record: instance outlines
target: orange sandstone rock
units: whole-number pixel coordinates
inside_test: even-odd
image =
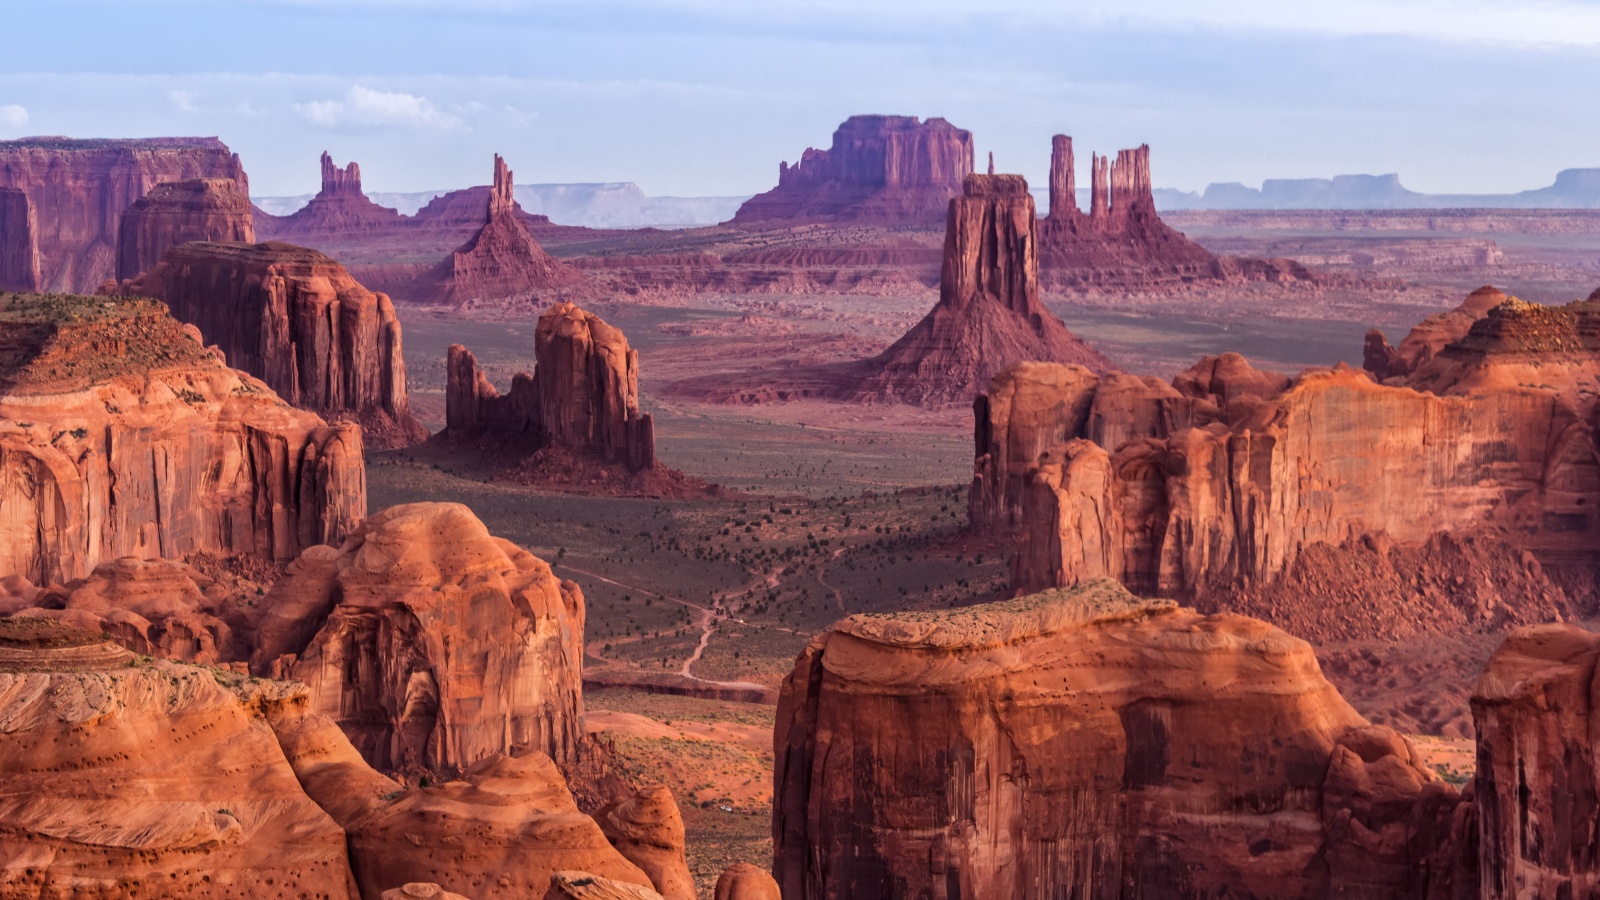
[[[780,900],[781,896],[777,883],[767,871],[747,863],[737,863],[724,871],[719,878],[715,890],[715,900]]]
[[[171,247],[194,241],[255,242],[251,203],[232,179],[212,178],[159,184],[123,212],[118,227],[116,278],[119,282],[136,277],[154,266]]]
[[[696,894],[685,856],[686,841],[683,821],[670,791],[665,785],[654,784],[642,787],[632,795],[605,805],[594,816],[612,845],[625,857],[648,875],[657,892],[668,900],[695,900]]]

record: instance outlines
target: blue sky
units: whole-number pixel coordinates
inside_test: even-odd
[[[650,194],[750,194],[774,184],[778,160],[795,160],[806,146],[826,146],[837,123],[854,112],[940,116],[973,130],[980,156],[993,149],[1000,169],[1043,180],[1052,133],[1071,133],[1083,155],[1149,142],[1156,185],[1196,190],[1209,182],[1396,171],[1410,188],[1432,192],[1500,192],[1547,185],[1558,168],[1600,166],[1600,122],[1592,96],[1600,77],[1600,1],[1441,0],[991,0],[981,3],[946,0],[482,0],[15,0],[7,5],[8,51],[0,61],[0,138],[46,133],[79,136],[218,135],[242,155],[258,196],[315,191],[318,153],[360,161],[369,190],[421,190],[487,182],[492,152],[505,154],[519,182],[636,181]]]

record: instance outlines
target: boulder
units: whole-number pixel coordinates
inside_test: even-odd
[[[612,845],[626,858],[647,874],[658,893],[668,900],[695,900],[696,894],[685,856],[686,839],[684,825],[670,790],[664,784],[645,785],[631,795],[603,806],[594,817]]]
[[[746,863],[738,863],[726,869],[720,876],[715,889],[715,900],[781,900],[781,896],[777,883],[767,871],[756,866]]]

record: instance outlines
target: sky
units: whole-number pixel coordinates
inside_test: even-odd
[[[749,195],[774,185],[779,160],[795,161],[807,146],[827,147],[838,122],[858,112],[943,117],[973,132],[980,162],[993,150],[998,169],[1044,183],[1052,133],[1070,133],[1081,155],[1150,143],[1154,184],[1196,191],[1213,182],[1397,172],[1410,189],[1436,193],[1506,193],[1549,184],[1559,168],[1600,166],[1600,121],[1592,93],[1600,78],[1600,0],[986,0],[106,0],[4,0],[9,41],[0,62],[0,139],[45,134],[91,137],[217,135],[240,153],[257,197],[315,192],[320,152],[359,162],[370,191],[419,191],[487,183],[494,153],[505,155],[519,182],[635,181],[650,195]]]

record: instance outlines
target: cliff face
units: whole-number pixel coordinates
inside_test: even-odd
[[[255,234],[249,197],[239,192],[234,181],[223,179],[195,179],[189,181],[159,184],[122,213],[118,231],[116,279],[120,281],[133,278],[153,267],[169,248],[192,241],[255,242]]]
[[[550,257],[529,234],[513,198],[513,175],[502,159],[496,154],[493,183],[488,198],[484,224],[472,238],[431,269],[419,276],[405,297],[420,302],[456,305],[526,298],[542,290],[579,280],[582,276],[571,267]]]
[[[133,140],[75,140],[64,138],[34,138],[15,141],[0,141],[0,188],[20,189],[29,195],[37,220],[42,289],[54,291],[90,291],[115,276],[118,222],[123,211],[159,183],[201,178],[222,178],[234,181],[240,195],[248,197],[248,182],[238,157],[216,138],[160,138]]]
[[[465,506],[451,503],[418,503],[389,508],[360,524],[339,549],[320,547],[308,550],[266,597],[252,669],[259,674],[286,677],[310,685],[312,708],[337,722],[371,764],[383,770],[452,774],[500,753],[542,752],[566,765],[574,761],[581,732],[581,667],[584,620],[583,596],[575,584],[558,580],[545,563],[506,540],[493,537]]]
[[[865,115],[850,117],[836,130],[830,150],[807,149],[795,166],[780,162],[778,186],[743,203],[731,222],[738,225],[816,222],[854,222],[890,224],[936,223],[951,198],[961,195],[964,177],[973,172],[974,152],[971,134],[937,117],[921,123],[916,117]]]
[[[264,383],[224,366],[156,302],[83,297],[0,295],[0,569],[42,585],[84,577],[99,563],[124,556],[176,558],[201,550],[219,555],[251,554],[286,562],[313,544],[336,542],[366,513],[361,433],[355,425],[328,426],[318,416],[284,405]]]
[[[38,225],[32,204],[26,192],[12,188],[0,188],[0,289],[27,291],[35,291],[40,288],[41,278],[38,248]]]
[[[1399,734],[1363,721],[1321,676],[1310,646],[1264,623],[1238,616],[1202,616],[1164,601],[1139,601],[1111,582],[949,612],[853,616],[812,641],[784,686],[776,725],[775,874],[785,897],[897,897],[1120,898],[1133,886],[1138,896],[1422,896],[1439,827],[1455,804],[1454,790],[1434,782]]]
[[[857,397],[920,403],[964,401],[981,391],[996,373],[1021,359],[1080,364],[1103,373],[1114,366],[1070,332],[1039,300],[1036,212],[1024,178],[1012,175],[971,175],[966,178],[963,196],[949,201],[939,302],[922,321],[881,355],[866,364],[869,371],[855,391]]]
[[[559,303],[540,316],[535,335],[536,372],[531,376],[518,373],[507,394],[501,395],[480,371],[472,354],[459,344],[448,350],[447,431],[459,435],[487,433],[517,442],[528,454],[552,446],[612,463],[622,463],[635,472],[655,467],[653,419],[638,407],[638,357],[621,331],[570,303]]]
[[[1477,730],[1476,841],[1482,869],[1478,897],[1523,897],[1532,900],[1593,896],[1600,890],[1600,840],[1595,831],[1596,810],[1600,808],[1600,766],[1596,765],[1597,732],[1600,722],[1594,702],[1600,637],[1572,625],[1541,625],[1515,632],[1495,653],[1475,689],[1471,704]]]
[[[1024,591],[1109,575],[1137,591],[1194,598],[1221,591],[1233,609],[1293,569],[1309,550],[1346,552],[1365,542],[1388,558],[1392,548],[1420,548],[1419,567],[1457,553],[1526,556],[1520,566],[1494,566],[1493,589],[1516,604],[1480,603],[1467,588],[1443,591],[1472,607],[1447,614],[1515,623],[1562,613],[1566,600],[1540,570],[1581,560],[1600,529],[1592,510],[1600,495],[1592,424],[1600,369],[1600,306],[1538,307],[1513,300],[1496,307],[1410,375],[1381,385],[1348,368],[1307,372],[1290,385],[1228,357],[1203,363],[1168,385],[1147,382],[1143,389],[1044,367],[1020,367],[997,378],[990,396],[977,404],[977,460],[971,500],[974,528],[1019,530],[1012,585]],[[1436,544],[1440,531],[1464,539],[1452,547]],[[1424,591],[1430,577],[1414,579],[1419,597]]]
[[[332,418],[354,417],[361,423],[369,444],[379,448],[401,447],[425,439],[428,434],[409,412],[401,327],[390,299],[357,283],[343,266],[317,251],[276,242],[260,244],[195,243],[174,247],[149,271],[121,288],[124,294],[155,297],[167,301],[175,317],[198,327],[206,340],[220,347],[230,364],[259,377],[289,403]]]

